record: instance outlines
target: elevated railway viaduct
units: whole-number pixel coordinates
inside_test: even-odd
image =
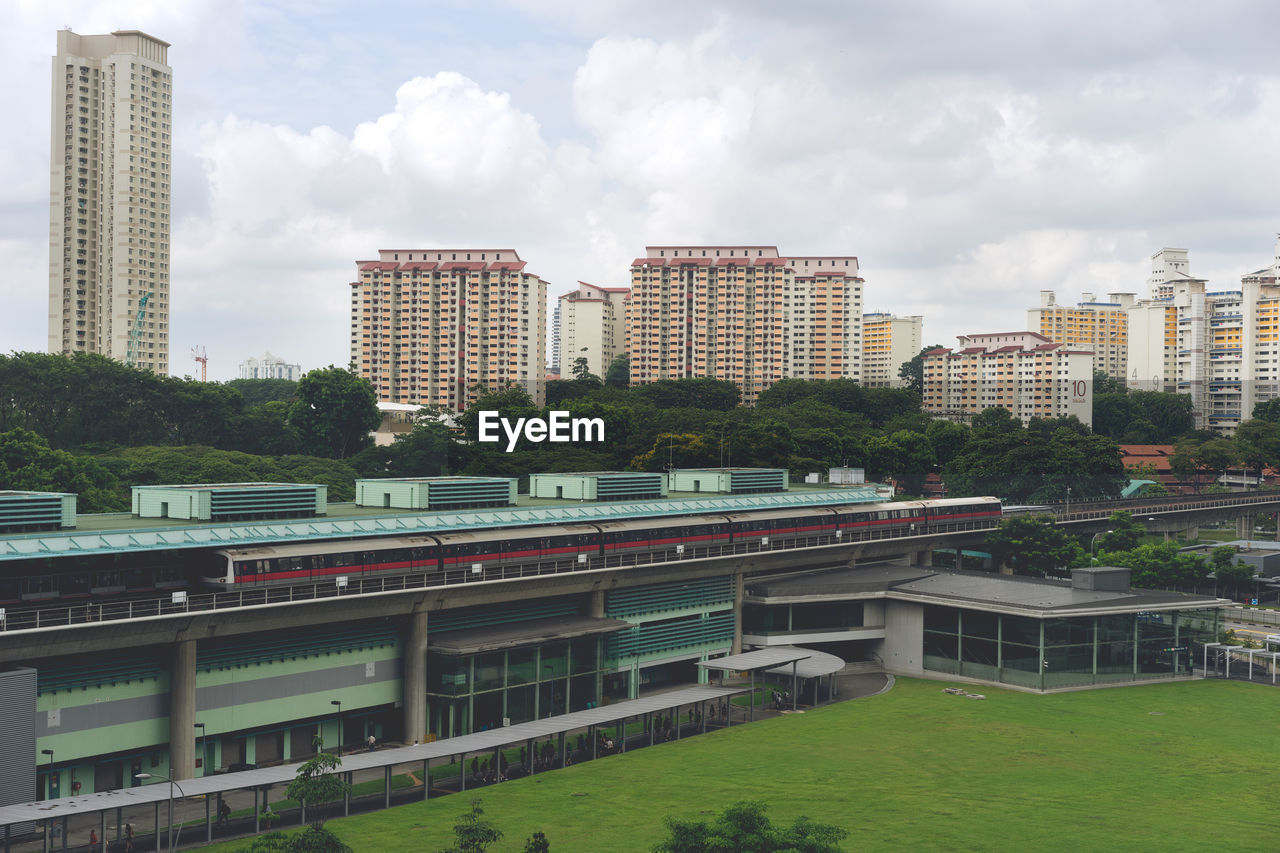
[[[318,733],[329,745],[372,730],[408,743],[482,724],[479,696],[493,678],[488,660],[501,657],[501,705],[483,712],[500,721],[525,696],[535,716],[575,707],[574,678],[593,679],[596,686],[615,676],[603,668],[606,642],[636,661],[621,691],[635,695],[645,668],[656,678],[683,659],[741,650],[743,588],[745,579],[882,560],[929,565],[933,551],[981,546],[985,531],[958,531],[847,542],[815,541],[802,548],[685,555],[673,560],[622,566],[587,563],[569,570],[428,586],[409,579],[351,591],[315,586],[236,593],[193,593],[181,605],[165,599],[124,614],[51,607],[35,625],[9,620],[0,634],[0,664],[54,670],[35,704],[38,736],[70,761],[59,784],[84,791],[129,785],[137,767],[185,778],[238,762],[286,760]],[[1124,509],[1150,528],[1168,534],[1231,518],[1247,533],[1256,514],[1280,510],[1280,494],[1255,494],[1064,504],[1047,508],[1061,526],[1086,534],[1105,529],[1112,511]],[[526,625],[524,636],[499,649],[475,640],[477,626]],[[326,649],[318,638],[306,649],[280,642],[281,637],[342,638],[350,625],[371,626],[361,636]],[[54,774],[47,774],[40,789],[56,794]],[[166,744],[168,749],[132,748],[137,744]],[[448,669],[465,657],[468,670]],[[120,671],[104,683],[103,670]]]

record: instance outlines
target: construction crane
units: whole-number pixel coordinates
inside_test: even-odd
[[[152,295],[150,291],[140,297],[132,328],[130,329],[125,362],[132,367],[137,367],[140,346],[147,306]]]
[[[201,364],[200,382],[205,382],[206,378],[208,357],[205,347],[201,346],[197,346],[192,348],[191,352],[193,359]]]

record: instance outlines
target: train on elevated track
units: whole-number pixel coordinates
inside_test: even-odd
[[[832,543],[995,528],[1003,515],[999,499],[979,497],[695,514],[613,521],[520,527],[499,527],[480,530],[274,544],[237,548],[126,552],[108,555],[47,557],[0,562],[0,606],[98,599],[109,596],[189,588],[228,590],[267,585],[307,584],[346,576],[352,583],[368,577],[474,571],[490,576],[490,570],[545,565],[548,571],[572,570],[574,566],[639,564],[764,549],[800,548]]]

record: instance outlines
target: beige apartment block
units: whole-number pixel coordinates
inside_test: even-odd
[[[553,352],[553,361],[558,367],[558,374],[565,379],[571,378],[573,367],[578,358],[586,357],[588,372],[602,379],[615,357],[625,352],[625,302],[630,292],[629,288],[606,288],[579,281],[577,288],[559,297],[556,311],[554,335],[556,346]]]
[[[909,361],[919,353],[922,347],[922,316],[898,317],[888,313],[865,313],[862,319],[862,383],[869,387],[907,387],[907,381],[899,377],[899,373],[903,363]]]
[[[167,59],[168,43],[135,30],[120,30],[107,35],[79,35],[66,28],[57,33],[57,52],[52,61],[52,96],[50,196],[49,351],[55,353],[99,353],[160,374],[169,372],[170,207],[172,78]]]
[[[358,279],[351,283],[351,356],[354,369],[372,382],[381,402],[438,406],[459,412],[480,396],[478,388],[494,390],[513,385],[525,389],[540,407],[545,399],[545,377],[547,281],[526,270],[526,263],[511,249],[379,250],[379,259],[357,261]]]
[[[741,387],[743,403],[753,404],[763,390],[782,378],[861,378],[862,281],[855,256],[817,256],[781,257],[776,246],[649,246],[645,257],[634,259],[631,269],[632,292],[627,303],[626,336],[633,385],[668,379],[708,376],[732,381]]]
[[[1054,342],[1061,343],[1072,349],[1088,349],[1095,355],[1095,369],[1123,382],[1127,375],[1128,311],[1135,303],[1135,295],[1131,293],[1110,293],[1105,301],[1096,300],[1094,293],[1084,293],[1080,302],[1073,306],[1057,304],[1053,290],[1040,291],[1040,306],[1027,311],[1028,327]]]
[[[1153,259],[1174,251],[1178,266],[1167,282],[1151,289],[1162,297],[1139,302],[1130,310],[1129,387],[1179,392],[1191,396],[1196,429],[1209,429],[1225,436],[1233,435],[1240,422],[1249,419],[1256,404],[1280,396],[1280,242],[1278,236],[1271,265],[1242,276],[1239,288],[1213,289],[1206,280],[1191,276],[1186,262],[1187,250],[1162,250]]]
[[[1033,418],[1053,418],[1074,415],[1083,423],[1092,426],[1093,353],[1073,349],[1030,331],[960,336],[958,349],[938,348],[925,354],[922,410],[932,415],[966,422],[983,409],[998,407],[1007,409],[1025,424]]]

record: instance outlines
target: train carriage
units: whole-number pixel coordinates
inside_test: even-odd
[[[601,552],[605,557],[646,553],[685,553],[691,549],[726,544],[732,540],[731,523],[726,515],[701,515],[660,519],[653,518],[601,523],[597,525],[601,536]]]
[[[931,500],[923,503],[930,531],[939,531],[969,529],[995,526],[1002,519],[1002,509],[1000,501],[993,497],[968,497]]]
[[[579,555],[593,556],[600,553],[600,533],[594,525],[579,524],[533,528],[495,528],[479,531],[440,534],[441,568],[446,571],[462,568],[487,567],[563,561],[575,561]]]
[[[837,511],[838,524],[844,538],[877,538],[893,535],[909,535],[914,532],[924,532],[926,522],[925,501],[900,501],[886,503],[851,505],[840,507]]]
[[[835,510],[827,507],[775,510],[750,513],[732,513],[727,516],[732,523],[733,542],[761,543],[776,547],[814,536],[828,536],[836,530],[837,520]]]
[[[221,550],[215,551],[203,570],[201,580],[205,585],[225,589],[326,580],[339,576],[355,577],[371,574],[404,574],[438,571],[440,554],[437,537],[417,536],[335,541]]]

